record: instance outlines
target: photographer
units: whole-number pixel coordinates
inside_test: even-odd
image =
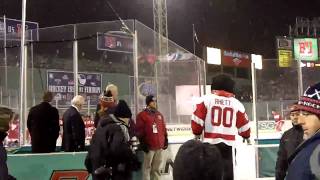
[[[122,100],[120,100],[115,110],[114,114],[101,114],[101,118],[100,123],[92,139],[90,148],[88,154],[86,158],[85,163],[87,169],[92,175],[94,180],[104,180],[108,179],[117,180],[128,180],[132,178],[132,171],[137,171],[140,167],[140,163],[137,158],[136,154],[131,146],[128,130],[129,119],[131,118],[132,114],[126,102]]]

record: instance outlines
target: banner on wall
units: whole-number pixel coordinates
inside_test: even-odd
[[[47,71],[47,89],[53,93],[58,106],[61,107],[65,107],[70,106],[70,102],[74,96],[74,81],[72,72],[62,71],[53,71],[49,70],[51,71]],[[78,89],[79,95],[85,96],[86,101],[90,101],[90,105],[96,105],[98,102],[98,97],[102,92],[101,87],[102,75],[98,73],[78,73],[78,85],[79,83]]]
[[[110,31],[106,33],[97,32],[97,49],[100,50],[111,51],[116,52],[129,53],[133,53],[133,37],[128,34],[121,31]]]
[[[227,66],[237,67],[250,68],[251,66],[250,54],[240,52],[229,50],[223,50],[222,53],[222,65]]]
[[[316,38],[296,38],[298,39],[294,39],[294,55],[295,59],[298,59],[306,61],[317,61],[318,59],[318,43]]]
[[[4,30],[6,30],[6,39],[12,41],[20,41],[21,39],[22,22],[21,20],[6,18],[5,19],[1,17],[0,18],[0,39],[4,39]],[[38,32],[39,26],[40,25],[36,22],[26,21],[25,23],[26,35],[25,33],[26,37],[25,36],[26,41],[37,41],[39,38]]]
[[[289,67],[291,66],[292,58],[292,50],[285,50],[279,49],[278,51],[279,67]]]

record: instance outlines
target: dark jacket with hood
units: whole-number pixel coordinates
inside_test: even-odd
[[[288,162],[289,157],[292,155],[298,146],[303,140],[303,132],[302,127],[297,125],[286,131],[282,136],[280,140],[280,143],[276,165],[276,180],[284,180],[288,167],[289,163]]]
[[[288,173],[286,177],[286,180],[316,180],[320,179],[320,131],[318,130],[314,135],[305,141],[300,145],[298,147],[291,157],[289,159],[289,163]]]
[[[140,165],[136,155],[132,151],[130,146],[128,128],[125,123],[117,118],[111,114],[101,117],[99,125],[91,141],[91,145],[89,150],[85,161],[85,165],[89,172],[93,174],[93,180],[103,180],[107,177],[100,177],[95,175],[94,171],[100,167],[105,166],[108,168],[112,167],[112,179],[131,179],[131,172],[135,170],[139,169]],[[120,171],[119,166],[122,166]]]

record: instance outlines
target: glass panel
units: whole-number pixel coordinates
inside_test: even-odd
[[[263,61],[263,70],[256,70],[257,96],[257,110],[258,130],[258,138],[280,138],[282,132],[290,127],[291,123],[288,123],[288,127],[284,125],[281,130],[276,128],[276,115],[280,115],[284,119],[288,119],[287,114],[288,106],[298,100],[299,95],[298,92],[298,75],[297,64],[295,60],[291,66],[291,67],[284,68],[278,66],[278,62],[275,58],[275,60],[267,60]]]
[[[3,37],[1,35],[0,46],[0,105],[3,106],[8,107],[15,112],[15,116],[10,123],[10,128],[8,132],[8,135],[4,143],[4,144],[10,148],[19,146],[20,135],[19,131],[20,117],[19,115],[20,111],[20,78],[20,43],[19,39],[16,40],[8,39],[5,43]],[[9,33],[5,35],[10,36]]]
[[[131,92],[130,84],[133,76],[133,37],[131,33],[133,32],[133,21],[124,21],[124,23],[130,30],[124,30],[125,26],[119,21],[113,21],[111,22],[87,23],[77,25],[78,53],[79,89],[79,94],[86,98],[86,104],[83,109],[82,112],[85,118],[86,130],[86,142],[88,145],[93,133],[93,121],[96,111],[99,96],[106,88],[107,84],[113,84],[118,87],[119,99],[123,99],[130,105],[132,110],[134,106],[133,97],[133,92]]]
[[[204,61],[179,46],[170,40],[168,42],[168,48],[163,48],[161,53],[159,50],[159,37],[163,40],[164,38],[160,36],[152,30],[139,22],[136,22],[135,26],[138,33],[138,104],[137,102],[138,111],[141,111],[145,106],[145,96],[150,95],[157,95],[157,102],[159,111],[163,114],[167,124],[190,124],[192,109],[192,101],[194,97],[199,97],[202,93],[201,89],[205,84],[205,76]]]

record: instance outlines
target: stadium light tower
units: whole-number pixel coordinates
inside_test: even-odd
[[[154,29],[157,33],[155,34],[154,41],[154,45],[155,49],[159,56],[163,56],[162,57],[168,53],[168,42],[167,38],[168,38],[167,18],[167,7],[166,0],[153,0],[153,7],[154,25]]]

